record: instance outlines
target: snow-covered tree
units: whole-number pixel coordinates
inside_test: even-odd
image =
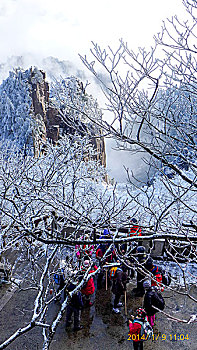
[[[93,156],[95,151],[88,138],[76,136],[62,138],[56,147],[45,143],[45,152],[36,159],[30,156],[25,157],[14,149],[8,155],[1,152],[0,171],[0,180],[1,196],[0,201],[1,209],[1,257],[3,257],[6,251],[17,251],[18,259],[24,259],[30,262],[31,268],[26,279],[27,287],[36,288],[38,292],[35,301],[35,305],[29,325],[16,333],[0,345],[1,350],[19,336],[33,327],[38,326],[42,327],[44,331],[44,348],[48,348],[58,324],[62,317],[66,307],[69,294],[53,322],[49,324],[47,316],[48,308],[54,300],[54,296],[49,300],[49,289],[53,287],[53,274],[59,271],[61,259],[67,260],[67,269],[72,264],[72,270],[66,275],[65,288],[75,277],[73,273],[77,268],[75,244],[94,244],[95,248],[104,227],[108,226],[110,222],[120,221],[122,217],[127,215],[127,209],[130,203],[123,193],[117,197],[115,189],[104,182],[106,171]],[[84,271],[81,286],[85,281],[87,275]],[[16,277],[17,270],[13,266],[13,277]],[[88,232],[88,238],[83,235]]]
[[[10,148],[15,145],[19,149],[23,149],[25,145],[31,154],[33,150],[32,128],[33,130],[32,107],[32,100],[30,94],[31,93],[29,81],[29,70],[25,71],[19,70],[21,69],[17,69],[10,73],[8,78],[4,80],[0,87],[0,135],[1,147],[5,148],[6,144],[10,145]]]
[[[69,283],[77,278],[77,273],[81,272],[76,256],[76,246],[83,246],[89,244],[96,249],[100,243],[107,242],[109,247],[99,265],[105,263],[105,258],[113,246],[119,260],[129,267],[128,258],[133,258],[137,268],[142,269],[146,275],[150,275],[148,271],[138,265],[135,254],[130,251],[130,242],[143,238],[141,237],[126,238],[119,236],[119,226],[128,224],[128,214],[140,216],[143,223],[144,241],[151,238],[155,240],[163,234],[171,245],[166,253],[172,254],[170,248],[176,248],[171,239],[178,236],[175,226],[183,215],[187,215],[186,208],[174,201],[175,189],[183,191],[179,194],[186,203],[190,193],[184,190],[182,184],[176,177],[174,183],[177,187],[172,188],[171,199],[166,190],[166,178],[158,178],[152,186],[134,191],[128,187],[122,186],[113,187],[106,184],[103,180],[106,171],[95,159],[91,160],[90,154],[95,152],[88,139],[77,136],[62,138],[57,146],[45,145],[45,152],[36,159],[29,156],[24,158],[22,154],[15,151],[9,157],[1,151],[0,174],[1,236],[1,253],[3,257],[6,251],[16,251],[18,258],[13,267],[13,279],[17,277],[17,261],[26,261],[29,265],[29,269],[25,279],[25,289],[32,288],[37,291],[31,317],[28,324],[19,329],[0,345],[0,349],[4,349],[16,339],[35,327],[42,328],[44,337],[43,344],[43,349],[49,349],[58,325],[64,314],[70,295],[66,289]],[[65,300],[51,322],[49,315],[50,306],[56,298],[56,294],[49,295],[49,291],[54,289],[53,275],[60,272],[61,267],[60,263],[64,263],[65,289]],[[180,286],[191,287],[191,281],[188,281],[188,270],[179,264],[180,255],[173,254],[180,267],[179,274],[183,273],[183,280],[181,284],[179,280],[169,289],[179,292]],[[153,225],[161,222],[172,229],[170,232],[163,232],[161,227],[154,230],[160,234],[153,236]],[[193,246],[190,234],[184,237],[181,226],[179,234],[185,245],[186,239],[190,250]],[[194,249],[189,255],[185,256],[186,266],[197,261]],[[87,280],[89,270],[82,272],[81,281],[77,286],[77,291]],[[106,227],[111,229],[111,237],[104,240],[99,238]],[[127,242],[129,248],[124,255],[118,248],[118,245]],[[190,199],[190,208],[187,208],[189,215],[193,207],[195,211],[195,202]],[[162,208],[170,208],[170,213],[164,212],[163,217],[159,218]],[[184,295],[195,300],[188,288]],[[93,265],[95,260],[94,255],[89,259]],[[85,248],[83,248],[82,264],[85,257]],[[190,318],[187,322],[192,322]],[[137,208],[136,203],[140,204]],[[173,315],[169,315],[175,319]]]
[[[50,93],[51,99],[52,104],[61,112],[61,116],[66,125],[72,128],[73,126],[81,132],[90,133],[94,130],[91,130],[91,124],[93,123],[95,134],[95,126],[97,122],[102,120],[102,112],[98,105],[98,102],[92,96],[87,94],[83,85],[78,79],[72,76],[73,77],[66,78],[59,81],[55,81],[52,85]]]
[[[108,118],[100,120],[100,125],[106,134],[115,139],[120,150],[124,149],[131,153],[143,152],[144,160],[147,164],[148,185],[153,184],[152,173],[156,176],[162,176],[162,180],[166,187],[166,196],[172,197],[171,201],[190,209],[190,213],[182,218],[182,222],[193,228],[189,220],[196,220],[196,209],[190,205],[189,199],[196,195],[197,184],[196,179],[196,163],[197,147],[196,129],[197,125],[196,102],[196,52],[194,41],[196,30],[196,1],[183,1],[186,8],[187,14],[191,18],[186,22],[182,22],[175,17],[170,21],[171,29],[165,22],[162,31],[155,39],[155,46],[148,51],[141,48],[136,53],[129,48],[128,44],[121,40],[117,51],[112,48],[103,49],[96,43],[90,51],[94,59],[80,56],[85,65],[95,76],[99,80],[106,98],[106,109],[108,109]],[[169,203],[160,209],[157,219],[152,212],[153,226],[157,233],[159,228],[162,232],[171,231],[173,227],[166,221],[166,215]],[[129,180],[136,186],[136,179],[132,178],[132,173],[127,166]],[[143,207],[139,200],[138,205],[139,210],[143,212]],[[187,200],[183,200],[183,196],[187,193]],[[102,79],[103,74],[107,75],[107,79]],[[139,182],[141,188],[145,183]],[[176,233],[176,225],[173,229]]]
[[[140,48],[135,53],[122,38],[117,49],[110,47],[102,49],[97,43],[92,43],[91,57],[80,56],[85,65],[99,81],[106,100],[105,108],[108,112],[104,118],[98,122],[103,129],[105,134],[117,141],[117,148],[134,154],[136,153],[143,154],[143,159],[147,166],[147,181],[137,180],[126,163],[126,168],[129,182],[136,188],[135,192],[128,189],[128,195],[135,203],[136,214],[140,221],[147,229],[146,233],[150,235],[154,242],[154,237],[166,239],[173,251],[165,250],[178,265],[179,258],[184,260],[186,256],[186,245],[193,253],[187,259],[188,263],[196,264],[196,235],[197,231],[196,218],[197,166],[196,162],[197,150],[197,143],[196,132],[197,128],[196,93],[197,80],[196,63],[197,52],[195,43],[196,37],[196,26],[197,10],[196,1],[183,0],[186,11],[187,21],[182,21],[175,16],[170,20],[164,22],[161,33],[155,36],[155,46],[149,49]],[[185,276],[185,265],[181,273]],[[174,244],[170,239],[174,238]]]

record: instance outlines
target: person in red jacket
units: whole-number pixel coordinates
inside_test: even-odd
[[[150,258],[146,261],[145,266],[145,268],[152,273],[154,277],[152,278],[151,279],[151,287],[155,286],[160,288],[161,291],[164,291],[164,289],[162,285],[162,275],[160,271],[158,266],[153,264],[153,262],[152,258]]]
[[[138,222],[136,218],[132,218],[131,221],[131,226],[129,230],[128,237],[138,236],[142,236],[142,231],[139,225],[138,226]]]
[[[92,306],[93,304],[90,299],[93,294],[94,294],[95,290],[94,280],[93,277],[90,277],[83,287],[82,286],[81,293],[84,295],[85,299],[85,304],[89,306]],[[86,271],[90,266],[90,262],[89,260],[85,260],[83,264],[82,271]],[[97,270],[97,266],[95,265],[89,272],[89,274],[92,273]]]
[[[141,325],[142,324],[138,323],[138,320],[143,323],[146,317],[146,311],[142,308],[138,308],[136,311],[136,317],[132,316],[132,320],[133,321],[129,320],[129,335],[132,340],[133,340],[133,344],[134,350],[143,350],[143,342],[141,339]]]
[[[87,259],[91,258],[92,255],[94,251],[94,245],[88,244],[83,244],[82,246],[80,245],[75,245],[76,255],[79,260],[79,267],[81,264],[81,260],[83,259]],[[82,239],[87,240],[89,239],[88,235],[83,236],[83,235],[79,238]]]
[[[151,286],[161,287],[159,288],[161,289],[159,290],[164,291],[164,289],[162,285],[162,276],[158,269],[158,266],[154,266],[152,270],[150,270],[151,274],[152,272],[155,278],[152,278],[151,282]]]

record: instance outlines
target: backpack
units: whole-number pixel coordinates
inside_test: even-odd
[[[153,308],[154,306],[158,308],[160,310],[164,310],[165,305],[165,301],[161,293],[157,290],[155,289],[157,288],[153,288],[154,292],[152,300],[152,304]],[[158,312],[157,309],[156,312]]]
[[[112,267],[110,270],[110,276],[109,277],[111,281],[115,276],[117,268],[118,267]]]
[[[171,278],[169,274],[164,274],[166,275],[162,275],[162,283],[167,286],[169,286],[171,282]]]
[[[165,286],[169,286],[171,282],[171,274],[166,272],[162,267],[158,267],[158,271],[161,273],[162,277],[162,284],[167,285]]]
[[[132,322],[135,323],[139,323],[141,325],[140,338],[141,341],[146,341],[152,339],[153,331],[153,330],[147,319],[143,320],[145,321],[140,321],[137,319],[136,319]]]
[[[84,306],[81,292],[76,292],[78,293],[74,294],[73,295],[71,298],[71,305],[74,307],[78,309],[82,309],[83,307]]]
[[[58,274],[54,274],[53,278],[56,284],[60,285],[61,277],[62,276]]]
[[[171,274],[169,273],[164,272],[166,273],[162,274],[162,283],[167,286],[169,286],[171,282]]]

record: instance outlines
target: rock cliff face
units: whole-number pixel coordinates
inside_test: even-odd
[[[64,134],[74,134],[76,131],[74,124],[68,126],[61,116],[57,109],[53,107],[51,107],[49,95],[49,85],[46,81],[46,77],[44,72],[39,70],[31,69],[31,72],[29,82],[31,86],[32,107],[33,111],[33,117],[36,121],[35,125],[36,125],[34,132],[34,141],[35,155],[38,155],[40,147],[40,142],[37,135],[40,135],[42,140],[48,139],[52,140],[53,144],[56,144],[60,136]],[[91,125],[91,133],[90,140],[92,144],[97,152],[97,160],[106,168],[106,158],[104,137],[102,135],[102,131],[95,128]],[[81,122],[81,127],[79,130],[77,127],[77,132],[83,137],[87,128],[87,124]],[[83,85],[79,82],[79,87],[83,93],[84,92]]]
[[[30,89],[30,95],[32,99],[32,115],[35,121],[33,132],[34,154],[38,156],[41,145],[41,140],[46,141],[47,135],[46,122],[46,118],[47,108],[49,100],[49,84],[45,80],[45,73],[41,71],[35,70],[30,69],[30,75],[29,79]]]

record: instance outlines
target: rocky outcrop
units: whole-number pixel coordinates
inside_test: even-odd
[[[32,100],[32,108],[33,112],[32,115],[34,119],[33,137],[34,149],[34,155],[37,157],[39,154],[42,143],[46,141],[47,136],[46,123],[46,118],[47,108],[49,101],[49,84],[45,80],[45,73],[39,70],[30,68],[30,73],[29,81],[30,87],[30,92]]]
[[[97,160],[100,161],[101,164],[105,167],[106,167],[106,157],[105,146],[104,137],[100,135],[101,136],[98,136],[94,135],[96,136],[91,138],[92,143],[94,146],[97,152]]]
[[[35,70],[31,70],[31,73],[30,82],[32,86],[32,97],[33,107],[35,114],[39,114],[42,115],[44,121],[46,121],[46,116],[49,100],[49,84],[45,81],[45,77],[46,77],[44,72]]]
[[[72,123],[69,126],[62,118],[58,110],[50,105],[49,90],[49,85],[46,81],[46,76],[44,72],[35,68],[36,69],[31,69],[31,72],[29,81],[31,93],[32,101],[33,117],[35,121],[35,129],[33,133],[35,153],[36,157],[38,155],[41,147],[42,140],[50,139],[55,145],[59,139],[61,135],[68,134],[73,134],[77,131],[82,137],[85,135],[88,130],[88,125],[83,122],[80,122],[80,128],[76,128],[76,124]],[[106,158],[104,137],[102,135],[102,131],[94,128],[91,124],[91,133],[89,133],[90,140],[94,147],[97,153],[96,157],[100,164],[106,167]],[[85,91],[81,82],[79,82],[79,88],[85,95]]]

